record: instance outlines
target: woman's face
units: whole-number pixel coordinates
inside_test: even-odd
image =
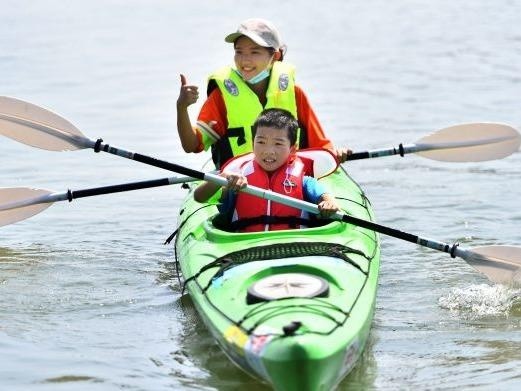
[[[235,64],[237,69],[241,74],[245,80],[249,80],[272,65],[275,55],[272,49],[260,46],[248,37],[242,36],[235,41],[234,48],[235,53],[234,58]]]

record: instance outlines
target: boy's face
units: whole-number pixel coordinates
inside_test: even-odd
[[[272,172],[276,170],[286,163],[290,155],[295,152],[295,146],[290,144],[290,141],[288,137],[288,131],[285,129],[279,129],[271,127],[261,127],[263,126],[257,128],[253,144],[253,150],[256,162],[267,172]]]

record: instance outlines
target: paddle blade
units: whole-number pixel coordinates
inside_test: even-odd
[[[521,139],[520,135],[517,130],[508,125],[491,123],[471,123],[448,127],[419,140],[416,145],[420,151],[416,154],[430,159],[449,162],[474,162],[501,159],[519,150]]]
[[[0,134],[27,145],[43,149],[54,151],[67,151],[81,149],[91,147],[92,141],[86,138],[75,126],[65,119],[54,113],[48,110],[27,102],[13,98],[7,97],[0,97]]]
[[[0,226],[11,224],[28,218],[41,212],[51,206],[53,202],[44,202],[51,192],[47,190],[43,189],[17,188],[5,188],[0,190]]]
[[[491,281],[502,284],[512,286],[521,286],[521,248],[513,246],[501,246],[487,246],[474,248],[471,250],[467,250],[467,254],[463,257],[469,264],[479,271],[487,276]]]

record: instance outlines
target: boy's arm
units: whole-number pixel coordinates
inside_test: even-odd
[[[212,182],[204,182],[197,187],[194,191],[194,199],[198,202],[202,203],[205,202],[213,196],[219,189],[221,186]],[[227,179],[228,183],[225,188],[225,190],[230,190],[236,192],[243,188],[247,185],[247,178],[241,174],[229,173],[224,172],[219,175]]]
[[[340,209],[336,201],[336,198],[332,195],[328,193],[323,193],[318,204],[318,208],[321,213],[322,218],[323,217],[328,217],[340,210]]]
[[[308,176],[305,176],[303,180],[305,199],[310,202],[317,204],[317,205],[322,217],[328,217],[333,214],[340,209],[338,205],[334,196],[326,192],[326,190],[322,184],[318,182],[316,178]]]
[[[196,202],[203,203],[205,202],[209,199],[218,191],[220,187],[219,185],[212,182],[204,182],[198,186],[194,191],[194,198]]]

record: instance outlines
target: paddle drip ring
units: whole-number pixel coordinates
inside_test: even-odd
[[[450,252],[450,254],[452,258],[456,258],[455,251],[456,253],[457,248],[459,245],[459,243],[454,243],[451,248],[449,254]]]
[[[100,138],[98,139],[97,139],[93,148],[94,150],[94,152],[99,153],[101,149],[101,144],[103,141],[104,140]]]

